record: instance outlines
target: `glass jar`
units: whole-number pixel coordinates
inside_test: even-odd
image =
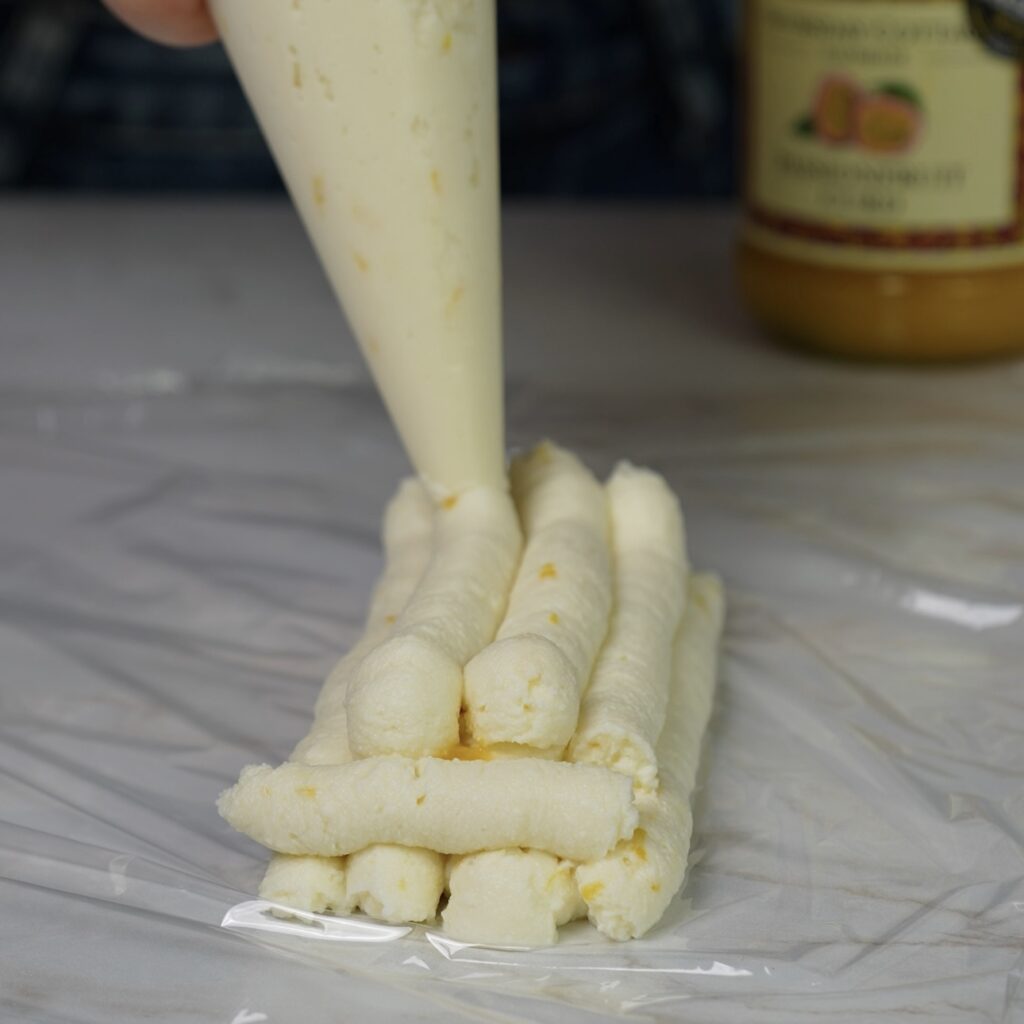
[[[746,302],[766,330],[792,343],[847,356],[910,361],[980,358],[1024,350],[1024,77],[1020,63],[992,52],[973,36],[964,0],[747,0],[745,37],[746,145],[743,227],[738,256],[739,283]]]

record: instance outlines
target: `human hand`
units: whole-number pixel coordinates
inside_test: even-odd
[[[218,35],[205,0],[103,0],[106,6],[119,18],[129,26],[148,38],[165,44],[181,46],[199,45],[210,42]]]

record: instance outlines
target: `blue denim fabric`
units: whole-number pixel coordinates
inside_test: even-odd
[[[727,195],[733,187],[734,0],[499,0],[500,70],[504,188],[508,194],[575,196]],[[253,118],[219,46],[190,51],[164,50],[124,31],[91,0],[0,0],[0,185],[76,189],[147,190],[266,190],[281,186]]]

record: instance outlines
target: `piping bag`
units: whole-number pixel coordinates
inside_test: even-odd
[[[226,48],[330,282],[341,303],[413,466],[436,495],[454,494],[473,486],[505,487],[495,0],[211,0],[212,11]]]

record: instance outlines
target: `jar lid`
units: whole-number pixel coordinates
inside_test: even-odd
[[[967,0],[971,25],[974,32],[989,49],[998,54],[1014,59],[1024,59],[1024,0]]]

